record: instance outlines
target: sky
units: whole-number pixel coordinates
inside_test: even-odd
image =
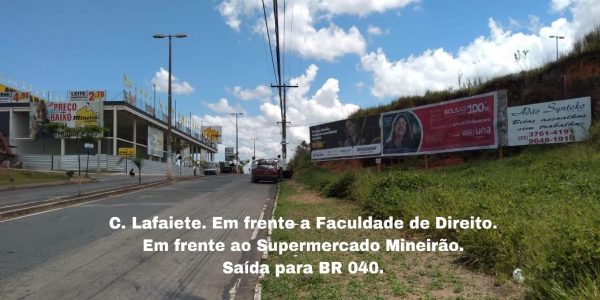
[[[270,52],[275,50],[273,1],[265,0],[266,24],[262,0],[179,0],[175,1],[157,0],[56,0],[52,1],[0,0],[3,16],[0,20],[4,41],[0,51],[0,82],[55,99],[65,98],[69,90],[107,90],[109,100],[121,100],[124,73],[138,89],[145,90],[146,100],[152,104],[153,84],[156,84],[156,99],[166,107],[168,68],[168,41],[151,38],[155,34],[185,33],[189,38],[173,40],[173,98],[177,103],[177,112],[192,117],[194,124],[223,126],[223,142],[216,160],[222,160],[224,146],[235,146],[235,117],[228,113],[243,112],[238,121],[239,152],[241,159],[249,159],[253,154],[256,137],[256,157],[275,157],[281,150],[280,108],[277,92],[269,86],[277,83]],[[574,42],[600,22],[600,0],[481,1],[477,0],[278,0],[282,61],[282,82],[299,87],[288,89],[288,158],[302,140],[309,140],[308,126],[343,119],[358,109],[386,104],[402,96],[423,94],[427,91],[454,88],[470,80],[487,79],[536,67],[556,58],[556,42],[550,35],[565,36],[558,44],[558,54],[569,52]],[[516,60],[517,51],[527,54]]]

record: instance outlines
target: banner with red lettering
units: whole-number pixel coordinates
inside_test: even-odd
[[[506,94],[504,90],[480,95],[397,111],[388,112],[381,115],[382,142],[383,146],[382,156],[395,156],[425,154],[470,150],[496,148],[505,141],[506,113]]]
[[[47,131],[46,124],[51,123],[62,123],[71,128],[93,125],[103,126],[103,101],[81,101],[59,102],[48,102],[40,101],[40,102],[30,102],[30,138],[32,139],[52,137]]]

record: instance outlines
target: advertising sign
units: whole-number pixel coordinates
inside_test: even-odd
[[[10,92],[0,92],[0,103],[8,103],[12,101],[12,93]]]
[[[379,125],[379,115],[373,115],[352,119],[342,120],[310,127],[311,149],[311,159],[326,159],[340,157],[361,157],[377,155],[381,155],[381,131]]]
[[[135,154],[135,148],[131,147],[119,147],[118,150],[118,155],[121,156],[134,156]]]
[[[506,92],[494,92],[485,94],[402,110],[389,112],[381,114],[381,120],[383,152],[383,156],[398,156],[494,148],[498,147],[500,139],[498,119],[503,117],[499,115],[500,107],[506,107]]]
[[[513,107],[508,108],[508,145],[512,146],[537,144],[560,143],[582,141],[586,137],[591,124],[591,97],[583,97],[579,98]]]
[[[148,141],[147,154],[152,156],[161,157],[163,156],[164,142],[164,133],[160,130],[154,127],[148,126]]]
[[[31,94],[28,92],[12,92],[12,102],[16,102],[14,103],[21,102],[29,102],[30,100]]]
[[[103,126],[103,103],[98,101],[90,102],[84,101],[62,102],[48,102],[40,101],[40,102],[30,102],[30,138],[35,139],[39,137],[50,137],[45,127],[46,123],[61,123],[71,128],[82,127],[88,125],[96,125]]]
[[[210,141],[219,144],[223,143],[222,142],[222,126],[202,126],[202,136],[209,140]]]
[[[106,92],[104,91],[96,91],[86,90],[84,91],[70,91],[69,94],[69,101],[105,101],[106,96]]]
[[[234,150],[234,148],[232,147],[225,147],[225,160],[227,161],[231,161],[235,159]]]

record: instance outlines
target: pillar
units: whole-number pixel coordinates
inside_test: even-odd
[[[113,107],[113,155],[115,155],[116,156],[118,152],[117,151],[117,111],[116,107],[117,106]]]

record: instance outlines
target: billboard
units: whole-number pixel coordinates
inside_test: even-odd
[[[12,92],[0,92],[0,103],[8,103],[12,101]]]
[[[28,92],[8,92],[4,91],[6,92],[0,92],[0,103],[7,103],[11,102],[15,103],[20,102],[29,102],[32,95]]]
[[[591,97],[583,97],[572,99],[512,107],[508,108],[508,146],[514,146],[536,144],[559,143],[582,141],[586,137],[591,124]]]
[[[86,90],[84,91],[70,91],[69,94],[69,101],[105,101],[106,99],[106,92],[104,91],[100,91]]]
[[[311,149],[311,159],[324,159],[348,157],[354,157],[377,156],[381,154],[381,132],[379,124],[379,114],[369,116],[333,122],[310,127]]]
[[[458,151],[497,148],[503,138],[504,126],[498,126],[500,120],[504,120],[506,104],[506,95],[505,91],[500,91],[469,97],[397,111],[388,112],[381,114],[381,120],[382,152],[383,156],[395,156],[425,154]]]
[[[152,156],[161,157],[163,156],[164,142],[164,133],[160,130],[151,126],[148,126],[148,141],[147,154]]]
[[[44,138],[51,137],[45,128],[45,124],[50,123],[61,123],[71,128],[82,127],[88,125],[94,125],[103,126],[103,103],[96,101],[92,102],[84,101],[62,102],[50,102],[40,101],[40,102],[30,102],[30,139]]]
[[[202,129],[202,136],[210,141],[219,144],[223,143],[222,142],[222,126],[202,126],[201,131]]]
[[[225,147],[225,151],[224,156],[225,154],[225,160],[227,161],[231,161],[235,159],[234,148],[232,147]]]

